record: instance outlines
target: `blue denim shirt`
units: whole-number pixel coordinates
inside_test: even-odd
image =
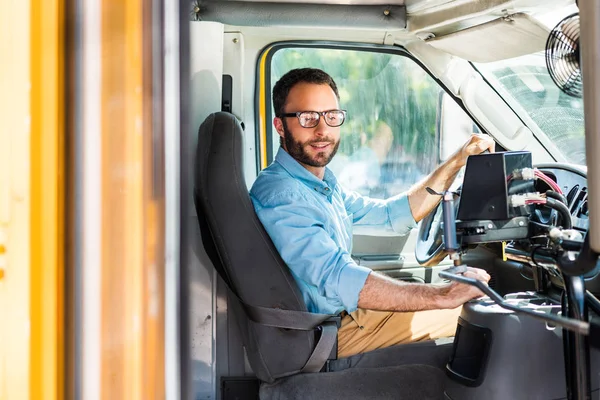
[[[358,265],[351,257],[352,235],[352,225],[360,225],[407,234],[415,225],[406,194],[400,194],[386,200],[370,199],[353,192],[344,190],[338,183],[333,173],[326,168],[323,181],[307,170],[280,147],[273,163],[260,173],[250,191],[251,198],[258,216],[282,258],[288,265],[301,291],[308,310],[315,313],[337,314],[343,310],[351,312],[357,309],[359,294],[371,270]]]

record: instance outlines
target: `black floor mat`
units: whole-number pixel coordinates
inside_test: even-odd
[[[372,399],[417,400],[440,400],[444,398],[443,393],[444,373],[438,368],[422,365],[406,365],[392,367],[370,368],[354,368],[336,372],[307,374],[302,374],[281,379],[272,384],[262,384],[260,390],[260,400],[314,400],[318,399],[339,400]]]

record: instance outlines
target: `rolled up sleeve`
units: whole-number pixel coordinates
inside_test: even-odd
[[[351,312],[357,309],[359,295],[371,270],[356,264],[348,252],[335,242],[324,225],[327,220],[323,209],[311,203],[297,193],[281,193],[262,203],[253,197],[253,202],[258,216],[282,258],[290,269],[300,285],[306,285],[322,296],[333,309],[344,309]],[[319,298],[311,299],[314,304],[307,304],[309,311],[319,312]]]
[[[356,310],[358,306],[359,295],[365,283],[367,278],[371,271],[371,269],[365,267],[359,266],[352,261],[352,262],[343,267],[342,273],[340,274],[339,279],[338,291],[341,302],[347,312],[350,313]]]
[[[400,234],[407,234],[412,229],[417,226],[411,211],[407,193],[402,193],[386,200],[390,221],[394,231]]]

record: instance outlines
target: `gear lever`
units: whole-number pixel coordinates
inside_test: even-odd
[[[457,274],[461,274],[465,272],[467,267],[462,264],[461,248],[457,240],[456,229],[455,204],[455,196],[458,194],[451,191],[444,191],[443,193],[439,193],[429,187],[426,188],[429,194],[443,197],[442,198],[442,210],[443,228],[444,250],[452,261],[453,259],[454,267],[450,270],[446,271]]]

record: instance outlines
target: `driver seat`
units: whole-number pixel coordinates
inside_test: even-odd
[[[396,346],[336,360],[337,325],[326,315],[308,313],[305,304],[293,277],[257,217],[250,199],[243,172],[243,130],[237,119],[231,113],[219,112],[207,117],[199,130],[194,176],[194,200],[197,211],[203,246],[217,271],[229,287],[229,299],[251,367],[258,378],[262,381],[260,395],[262,399],[324,398],[333,399],[363,398],[436,399],[442,397],[443,369],[451,351],[451,343],[440,344],[432,341]]]

